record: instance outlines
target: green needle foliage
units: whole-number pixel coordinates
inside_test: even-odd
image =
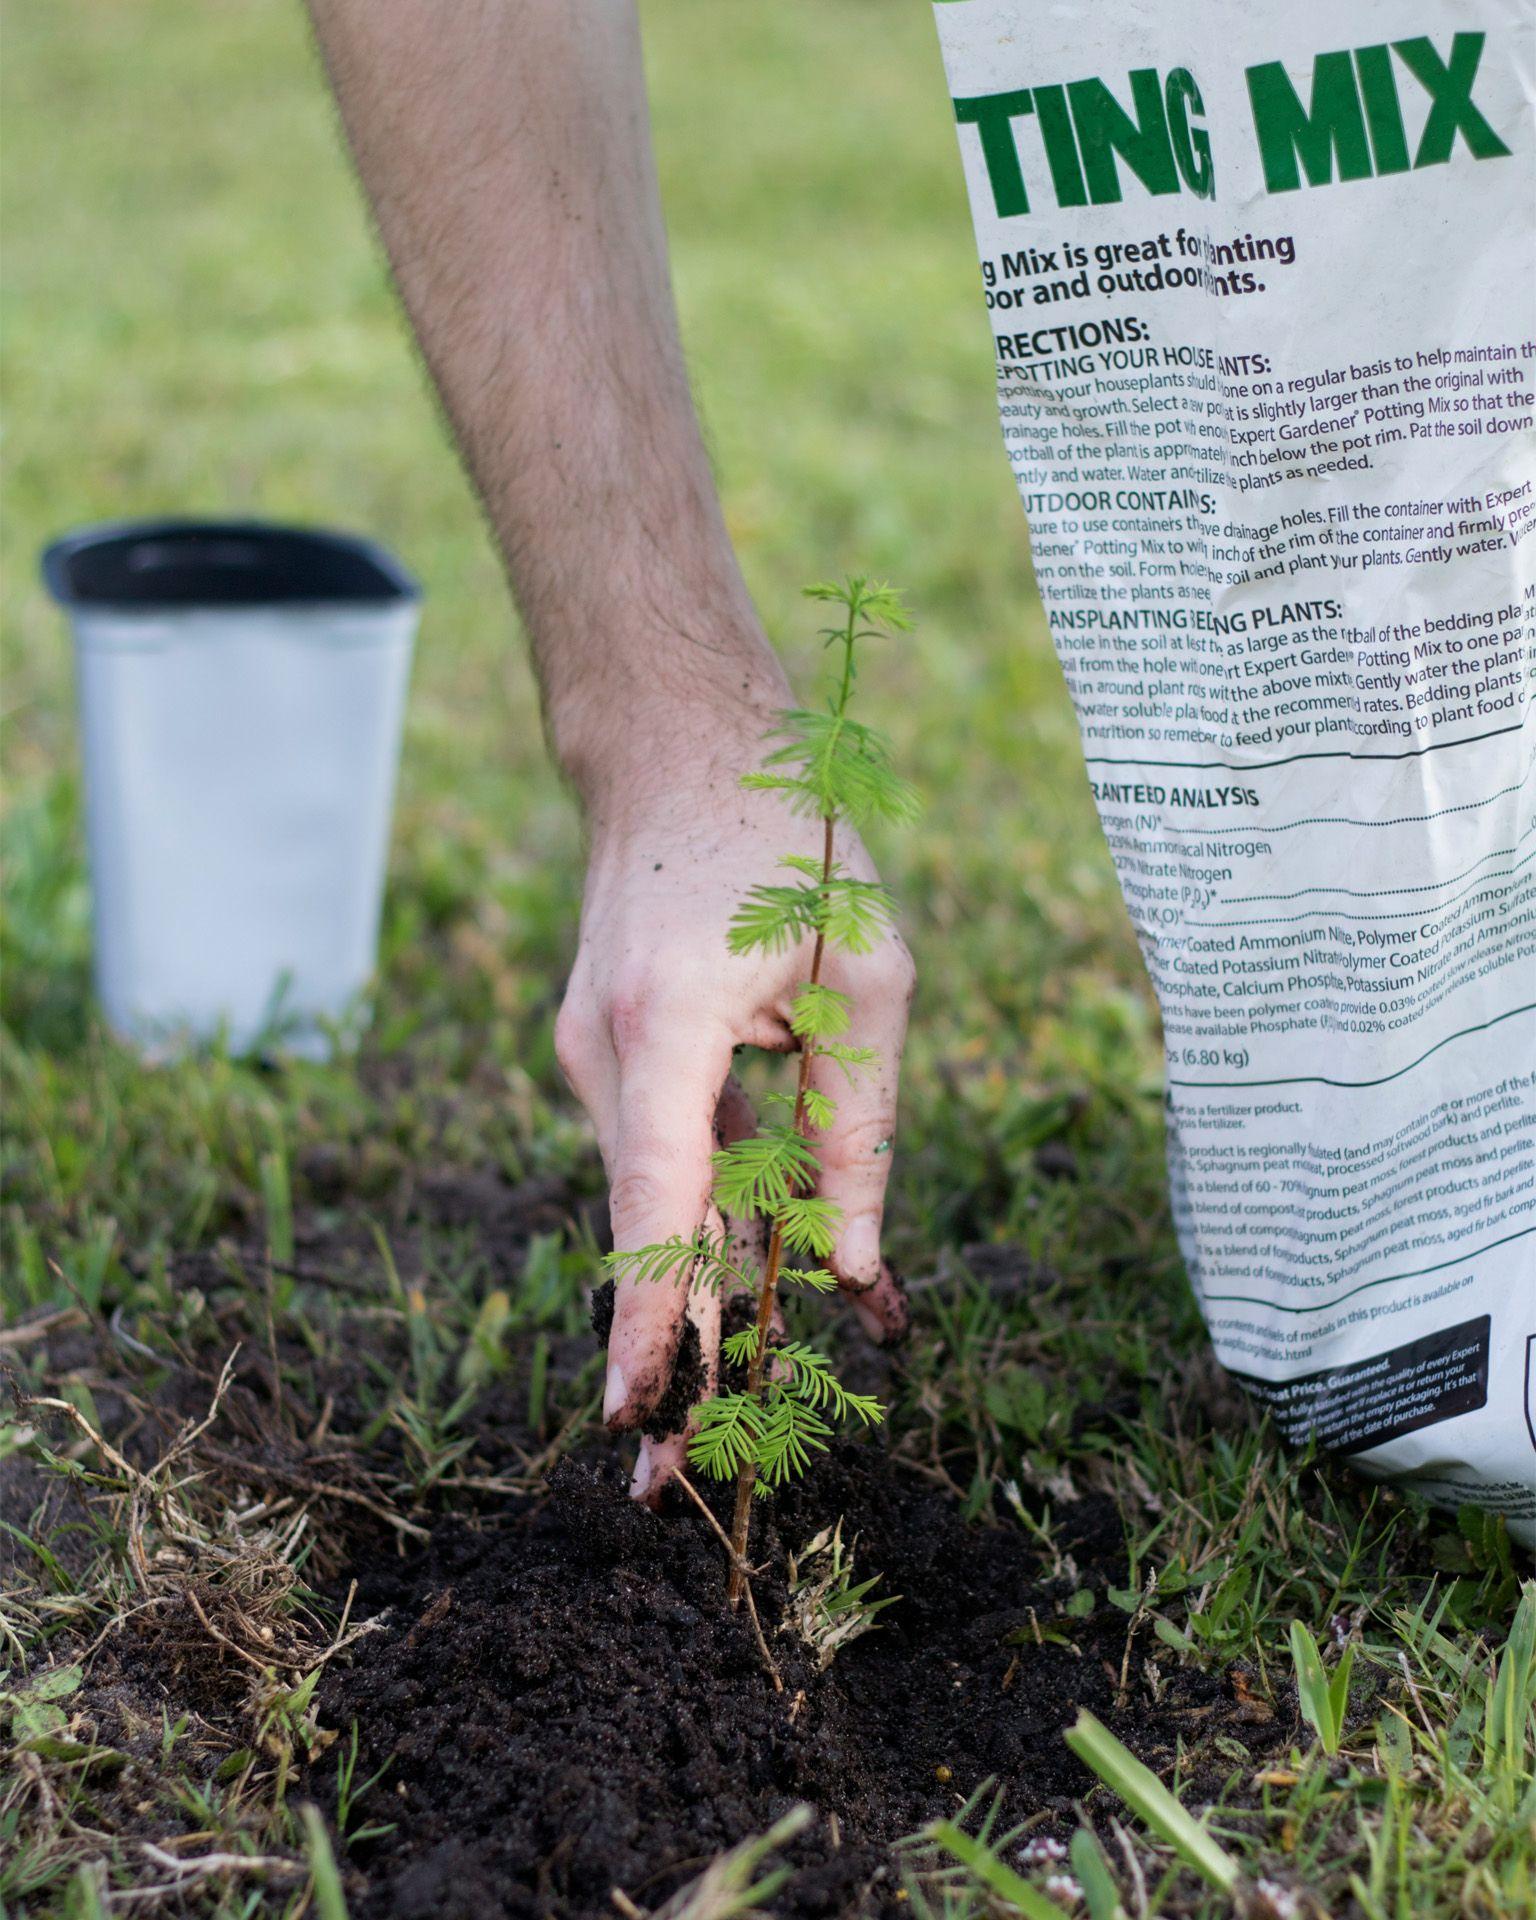
[[[754,1299],[754,1322],[725,1340],[724,1357],[747,1374],[745,1387],[720,1394],[700,1405],[688,1450],[690,1462],[708,1476],[737,1481],[731,1598],[739,1598],[753,1492],[798,1477],[831,1436],[833,1419],[878,1423],[883,1411],[876,1399],[846,1390],[823,1355],[801,1343],[768,1350],[775,1300],[783,1285],[828,1292],[837,1282],[820,1263],[832,1253],[840,1227],[840,1209],[814,1192],[821,1167],[814,1137],[835,1121],[836,1101],[811,1079],[817,1060],[833,1062],[848,1078],[876,1064],[875,1052],[842,1043],[854,1013],[850,999],[821,978],[827,952],[867,953],[881,941],[895,914],[888,889],[845,872],[835,855],[836,825],[909,824],[918,814],[916,795],[894,771],[886,738],[850,714],[861,641],[911,628],[898,593],[884,585],[858,577],[806,589],[809,597],[838,608],[837,624],[821,630],[834,664],[825,708],[783,712],[762,770],[743,777],[745,790],[781,793],[797,815],[822,821],[822,857],[786,855],[778,864],[788,879],[752,887],[731,921],[727,942],[733,955],[778,954],[811,943],[809,971],[790,1003],[790,1025],[801,1046],[795,1095],[777,1097],[788,1115],[714,1154],[714,1199],[722,1215],[767,1223],[767,1253],[761,1268],[743,1266],[706,1232],[608,1256],[614,1277],[669,1281],[685,1271],[693,1282]]]

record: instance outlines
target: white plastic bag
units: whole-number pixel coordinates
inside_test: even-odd
[[[1536,1539],[1536,736],[1531,717],[1536,569],[1536,198],[1532,8],[1499,0],[1292,0],[1288,6],[941,0],[937,13],[997,348],[1002,425],[1032,530],[1035,569],[1077,712],[1097,803],[1164,1015],[1171,1180],[1181,1242],[1218,1353],[1298,1440],[1314,1433],[1370,1474],[1410,1478],[1434,1499],[1500,1510],[1525,1540]]]

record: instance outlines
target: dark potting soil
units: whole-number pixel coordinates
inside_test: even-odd
[[[891,1846],[996,1777],[1008,1820],[1065,1833],[1091,1780],[1060,1737],[1082,1705],[1092,1709],[1155,1766],[1171,1761],[1175,1744],[1251,1718],[1229,1681],[1188,1669],[1165,1673],[1155,1711],[1146,1697],[1139,1654],[1125,1662],[1128,1615],[1104,1603],[1103,1583],[1123,1577],[1121,1526],[1108,1500],[1088,1498],[1056,1514],[1055,1539],[1078,1573],[1052,1579],[1022,1532],[968,1527],[951,1500],[869,1445],[842,1445],[800,1486],[760,1509],[753,1538],[758,1605],[784,1685],[776,1692],[745,1617],[726,1610],[723,1548],[677,1491],[659,1516],[633,1506],[613,1460],[562,1462],[545,1497],[480,1530],[445,1522],[419,1554],[360,1566],[359,1616],[388,1609],[386,1629],[367,1636],[321,1686],[324,1723],[358,1727],[357,1781],[385,1768],[351,1825],[394,1822],[392,1832],[349,1848],[353,1914],[415,1920],[493,1920],[493,1916],[614,1916],[613,1889],[652,1909],[728,1848],[804,1801],[817,1817],[783,1856],[793,1872],[772,1907],[786,1917],[900,1913],[900,1875]],[[823,1671],[805,1643],[785,1630],[784,1556],[840,1517],[860,1570],[902,1597]],[[1097,1584],[1097,1611],[1066,1620],[1061,1605],[1075,1588]],[[1238,1725],[1258,1757],[1282,1730]],[[312,1788],[333,1814],[326,1773]]]
[[[266,1341],[243,1337],[217,1425],[197,1445],[209,1487],[303,1493],[317,1503],[310,1576],[337,1602],[357,1577],[353,1617],[382,1623],[324,1669],[316,1705],[321,1726],[343,1737],[317,1756],[300,1788],[339,1826],[338,1764],[356,1727],[355,1784],[383,1772],[351,1805],[337,1850],[353,1920],[616,1919],[613,1890],[653,1911],[719,1854],[803,1801],[815,1818],[783,1856],[792,1874],[770,1905],[785,1920],[907,1913],[893,1844],[997,1779],[1006,1821],[1065,1837],[1092,1782],[1060,1737],[1086,1705],[1151,1765],[1166,1774],[1182,1744],[1185,1774],[1210,1798],[1294,1735],[1292,1703],[1275,1713],[1244,1678],[1187,1665],[1105,1596],[1127,1582],[1122,1521],[1108,1498],[1053,1499],[1049,1551],[1018,1525],[968,1526],[952,1496],[872,1439],[838,1445],[799,1486],[760,1507],[754,1526],[755,1594],[785,1688],[775,1692],[746,1619],[727,1611],[721,1543],[679,1492],[655,1515],[627,1501],[618,1447],[596,1434],[533,1494],[469,1493],[406,1553],[359,1499],[398,1472],[399,1435],[389,1428],[364,1451],[312,1440],[332,1406],[335,1432],[354,1433],[368,1412],[358,1353],[389,1356],[387,1326],[369,1317],[312,1380],[295,1352],[279,1397]],[[199,1714],[210,1768],[249,1743],[250,1673],[187,1607],[144,1616],[100,1650],[76,1699],[102,1741],[152,1775],[161,1763],[162,1709]],[[407,1282],[422,1272],[436,1230],[472,1230],[496,1281],[520,1275],[531,1233],[569,1231],[580,1204],[554,1182],[511,1184],[448,1173],[418,1176],[392,1227],[392,1249]],[[51,1344],[57,1369],[89,1368],[98,1415],[131,1457],[152,1461],[186,1421],[202,1417],[238,1328],[219,1323],[214,1337],[156,1385],[117,1395],[113,1346],[80,1329]],[[901,1597],[825,1670],[784,1622],[786,1557],[839,1518],[859,1571]],[[528,1421],[530,1354],[520,1354],[473,1411],[476,1472],[516,1476],[552,1437]],[[361,1214],[299,1208],[294,1273],[338,1288],[355,1272],[366,1290],[374,1240]],[[217,1302],[232,1270],[263,1271],[264,1242],[181,1256],[174,1279]],[[182,1834],[129,1769],[108,1824],[162,1843]],[[966,1257],[996,1293],[1041,1282],[1018,1250],[987,1248]],[[596,1359],[590,1334],[549,1334],[550,1374],[572,1380]],[[860,1390],[887,1392],[888,1353],[855,1343],[843,1373]],[[11,1488],[19,1524],[56,1490],[25,1477]],[[304,1169],[317,1191],[335,1170]],[[1089,1590],[1092,1612],[1065,1610]]]

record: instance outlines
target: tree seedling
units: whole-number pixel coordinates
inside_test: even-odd
[[[731,954],[776,953],[810,942],[809,970],[790,1003],[790,1025],[801,1046],[795,1093],[769,1096],[785,1115],[715,1153],[713,1197],[722,1217],[764,1223],[767,1249],[760,1268],[708,1230],[607,1257],[614,1279],[674,1280],[679,1276],[755,1302],[752,1321],[722,1342],[725,1361],[745,1371],[745,1384],[701,1403],[688,1446],[689,1461],[709,1477],[736,1481],[729,1598],[741,1600],[753,1495],[801,1475],[832,1434],[828,1416],[875,1424],[884,1412],[876,1399],[846,1390],[823,1354],[801,1342],[770,1346],[776,1301],[784,1285],[828,1293],[837,1283],[824,1264],[838,1240],[840,1209],[814,1192],[820,1167],[815,1137],[833,1121],[837,1105],[814,1070],[819,1062],[832,1062],[849,1078],[878,1064],[873,1050],[844,1044],[852,1016],[851,1000],[822,978],[828,952],[869,953],[886,934],[895,906],[884,885],[852,875],[837,858],[835,841],[838,824],[910,823],[918,809],[913,789],[895,773],[888,741],[850,713],[861,641],[911,627],[898,593],[885,585],[856,577],[806,589],[809,597],[839,608],[838,624],[821,630],[834,663],[825,708],[784,711],[771,738],[780,742],[741,786],[784,795],[793,811],[822,823],[821,857],[786,855],[779,863],[789,878],[751,888],[732,920],[727,941]]]

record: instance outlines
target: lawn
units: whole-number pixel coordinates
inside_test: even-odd
[[[492,551],[413,361],[343,159],[297,9],[268,0],[63,0],[12,18],[4,94],[8,507],[4,520],[4,1358],[19,1391],[1,1446],[8,1779],[0,1791],[0,1911],[411,1912],[410,1794],[428,1794],[433,1763],[371,1708],[370,1686],[407,1685],[418,1634],[447,1633],[456,1714],[419,1713],[449,1743],[486,1708],[442,1594],[496,1636],[499,1580],[532,1620],[557,1597],[688,1578],[711,1622],[724,1576],[701,1520],[672,1518],[678,1567],[616,1507],[591,1413],[597,1361],[584,1310],[603,1227],[595,1149],[552,1064],[551,1033],[580,897],[579,823],[543,755],[535,693]],[[918,1308],[910,1349],[870,1367],[892,1409],[885,1440],[837,1455],[817,1492],[775,1520],[768,1601],[784,1603],[783,1555],[842,1509],[894,1607],[803,1689],[824,1728],[944,1625],[943,1567],[916,1565],[925,1531],[952,1547],[977,1738],[921,1752],[863,1833],[823,1780],[811,1827],[786,1841],[785,1912],[1006,1913],[1070,1872],[1092,1912],[1500,1916],[1536,1911],[1533,1654],[1512,1623],[1520,1573],[1501,1525],[1438,1513],[1276,1448],[1205,1355],[1162,1194],[1158,1024],[1095,820],[994,417],[988,340],[937,48],[926,7],[830,0],[746,8],[656,0],[644,6],[659,152],[685,336],[731,527],[764,618],[802,685],[818,658],[800,583],[857,567],[901,584],[918,628],[868,671],[865,702],[926,799],[922,824],[877,846],[920,966],[890,1236]],[[399,795],[376,1021],[359,1059],[330,1067],[201,1060],[147,1071],[103,1035],[89,1004],[89,927],[66,639],[34,576],[37,546],[65,526],[138,513],[216,511],[335,523],[383,538],[425,581],[426,602]],[[698,1787],[720,1819],[610,1906],[584,1904],[561,1846],[526,1821],[497,1857],[519,1886],[480,1899],[483,1913],[651,1910],[811,1789]],[[1088,1705],[1209,1823],[1242,1881],[1200,1875],[1198,1845],[1132,1798],[1128,1811],[1061,1740]],[[561,1820],[535,1748],[524,1769],[433,1812],[435,1844],[486,1844],[499,1800]],[[734,1623],[680,1643],[767,1744],[784,1740]],[[1353,1646],[1341,1727],[1296,1671],[1293,1621],[1335,1676]],[[946,1820],[974,1835],[1000,1793],[985,1847],[891,1844]],[[869,1872],[815,1904],[843,1827]],[[728,1913],[734,1859],[694,1896],[693,1914]],[[570,1572],[578,1509],[608,1555]],[[929,1504],[892,1520],[888,1484]]]

